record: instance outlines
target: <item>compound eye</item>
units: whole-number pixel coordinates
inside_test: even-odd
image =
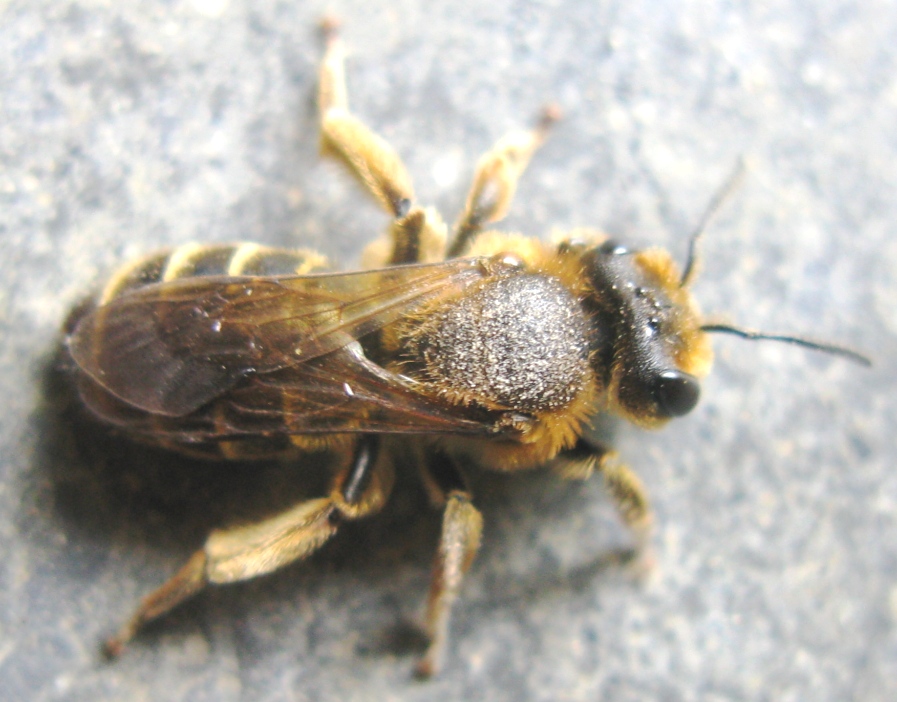
[[[692,376],[677,370],[668,370],[659,374],[656,378],[653,390],[653,396],[663,414],[668,417],[677,417],[689,413],[697,404],[700,394],[700,387],[697,379]]]

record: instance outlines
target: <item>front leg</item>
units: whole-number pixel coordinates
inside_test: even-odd
[[[182,602],[208,586],[241,581],[271,572],[310,555],[334,535],[342,521],[359,518],[378,511],[384,504],[392,487],[393,473],[389,461],[378,461],[379,438],[366,436],[357,442],[351,462],[336,476],[329,496],[305,501],[290,509],[258,523],[212,532],[203,547],[192,556],[176,575],[142,600],[136,612],[117,634],[106,642],[105,650],[112,658],[119,655],[128,641],[147,623],[166,613]]]
[[[554,470],[565,478],[586,479],[596,470],[603,476],[605,488],[613,501],[623,523],[632,533],[635,539],[634,568],[637,573],[644,574],[653,567],[653,555],[651,541],[653,514],[645,488],[641,480],[627,465],[619,463],[617,453],[603,446],[592,444],[581,437],[573,447],[564,451],[555,459]]]

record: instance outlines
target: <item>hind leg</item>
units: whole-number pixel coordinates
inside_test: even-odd
[[[374,437],[364,437],[357,443],[352,460],[336,477],[329,496],[305,501],[290,509],[258,523],[212,532],[202,549],[196,552],[175,576],[142,600],[136,612],[117,634],[105,643],[107,655],[116,657],[144,625],[169,611],[208,586],[242,581],[271,572],[308,556],[318,549],[335,534],[341,522],[366,516],[379,510],[385,502],[392,487],[393,475],[391,464],[378,460],[379,440]]]
[[[335,21],[329,20],[324,23],[326,48],[320,71],[318,100],[320,113],[322,153],[341,161],[355,178],[394,219],[390,232],[391,250],[377,263],[394,264],[441,260],[445,239],[445,226],[435,211],[414,205],[413,187],[405,167],[395,150],[349,111],[345,75],[345,50]]]

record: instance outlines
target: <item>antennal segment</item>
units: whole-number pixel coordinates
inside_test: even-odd
[[[725,333],[751,340],[769,340],[787,343],[822,352],[842,357],[864,366],[871,367],[872,363],[871,359],[860,353],[848,348],[799,337],[766,333],[745,329],[724,324],[704,324],[699,328],[703,331],[713,333]]]
[[[697,249],[698,242],[712,219],[725,201],[737,187],[741,184],[746,170],[744,157],[740,155],[732,172],[720,188],[714,194],[707,206],[697,226],[689,238],[688,253],[685,267],[680,282],[680,287],[686,287],[690,285],[697,271],[698,254]]]

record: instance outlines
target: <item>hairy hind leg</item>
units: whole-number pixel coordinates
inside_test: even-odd
[[[106,642],[105,648],[108,655],[115,657],[121,653],[125,645],[144,625],[169,611],[207,586],[242,581],[271,572],[310,555],[334,535],[342,521],[359,518],[376,512],[384,505],[392,486],[393,478],[391,463],[378,460],[379,439],[365,436],[357,443],[351,462],[337,474],[328,497],[307,500],[292,508],[258,523],[212,532],[203,547],[193,555],[177,574],[141,601],[138,609],[118,633]]]
[[[382,257],[384,264],[409,263],[441,259],[445,239],[445,227],[435,210],[414,206],[413,186],[405,167],[395,150],[349,111],[345,75],[345,50],[338,31],[338,23],[332,19],[324,21],[326,47],[320,70],[318,99],[321,124],[321,142],[322,152],[344,163],[355,178],[395,219],[390,230],[391,252]]]

